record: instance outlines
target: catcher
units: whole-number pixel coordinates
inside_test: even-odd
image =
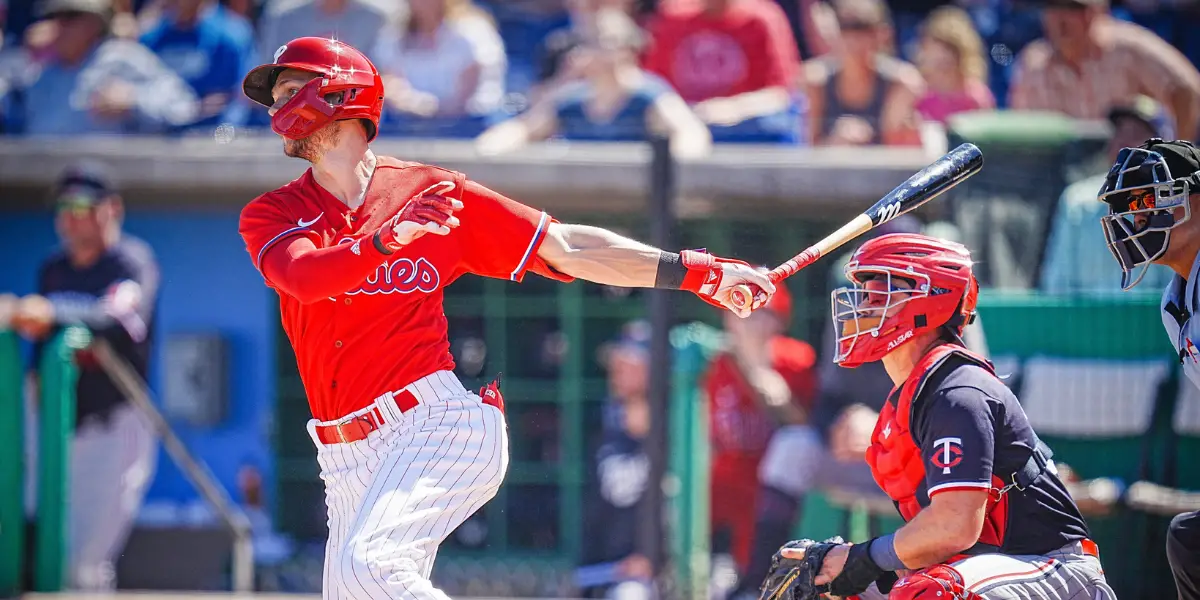
[[[839,342],[834,362],[849,369],[881,359],[895,386],[877,421],[866,457],[874,477],[907,522],[895,532],[860,544],[844,544],[839,537],[819,543],[808,540],[786,544],[776,555],[771,571],[761,588],[762,600],[810,600],[825,594],[838,597],[910,599],[1116,599],[1102,571],[1098,550],[1079,511],[1050,462],[1050,451],[1035,435],[1018,400],[994,372],[990,362],[964,349],[962,329],[974,319],[978,289],[969,252],[960,244],[914,234],[891,234],[863,243],[845,268],[852,286],[833,291],[833,318]]]

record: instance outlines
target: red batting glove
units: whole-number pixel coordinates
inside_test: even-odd
[[[720,308],[727,308],[713,297],[721,288],[725,270],[720,266],[724,263],[739,264],[751,267],[748,263],[738,260],[721,258],[703,251],[685,250],[680,253],[681,261],[687,272],[682,282],[681,289],[693,292],[706,302]]]
[[[484,403],[496,407],[503,413],[505,410],[504,401],[499,389],[500,379],[499,373],[492,382],[480,389],[479,394]]]
[[[460,224],[459,220],[453,213],[462,208],[464,204],[459,200],[438,195],[443,184],[438,184],[410,199],[398,213],[384,225],[376,235],[376,239],[383,253],[389,254],[410,243],[427,233],[445,235]]]

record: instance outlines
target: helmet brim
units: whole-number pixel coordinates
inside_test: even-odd
[[[272,89],[279,73],[288,67],[275,64],[267,64],[254,68],[248,73],[243,82],[243,91],[246,96],[253,101],[268,108],[274,104]]]

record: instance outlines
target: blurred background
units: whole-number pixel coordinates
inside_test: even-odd
[[[387,105],[375,153],[445,166],[562,219],[600,225],[670,248],[699,248],[773,267],[831,231],[959,142],[974,142],[985,154],[984,170],[934,203],[887,226],[959,240],[971,247],[984,288],[972,344],[993,358],[1073,482],[1120,598],[1174,598],[1164,551],[1166,523],[1200,490],[1200,394],[1180,378],[1179,361],[1162,329],[1157,303],[1169,273],[1153,268],[1134,292],[1120,291],[1120,272],[1103,241],[1095,195],[1117,149],[1154,136],[1196,140],[1200,110],[1200,6],[1188,0],[657,0],[0,0],[0,245],[0,316],[35,313],[57,282],[55,264],[117,230],[132,247],[108,268],[139,281],[151,300],[145,308],[39,332],[0,329],[0,596],[87,588],[319,594],[326,527],[323,488],[305,425],[310,416],[290,346],[279,325],[278,299],[254,271],[237,231],[238,212],[253,197],[299,176],[308,165],[283,156],[265,113],[241,96],[241,77],[295,36],[334,36],[364,51],[386,75]],[[755,594],[770,552],[790,538],[841,535],[854,542],[893,530],[901,523],[864,470],[863,449],[890,383],[882,368],[838,369],[830,361],[829,295],[858,240],[786,281],[787,292],[746,322],[729,319],[694,297],[528,278],[522,285],[467,276],[445,292],[452,347],[463,383],[476,389],[502,371],[512,443],[512,468],[500,494],[450,536],[440,553],[432,579],[453,597],[745,599]],[[82,551],[68,540],[78,521],[112,527],[91,580],[72,571]],[[748,373],[764,364],[785,378],[796,406],[770,410]],[[811,451],[763,465],[774,435],[801,437]],[[117,415],[137,413],[166,428],[151,438],[125,428]],[[94,273],[95,297],[121,297]],[[1131,498],[1135,482],[1152,483],[1157,496]]]

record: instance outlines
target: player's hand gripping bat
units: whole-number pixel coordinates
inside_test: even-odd
[[[978,147],[969,143],[964,143],[912,176],[879,200],[874,205],[834,232],[768,273],[769,280],[776,284],[849,241],[878,226],[913,210],[937,197],[979,171],[983,165],[983,156]],[[765,299],[765,292],[749,284],[740,284],[731,291],[731,302],[740,309],[752,304],[752,299]]]

